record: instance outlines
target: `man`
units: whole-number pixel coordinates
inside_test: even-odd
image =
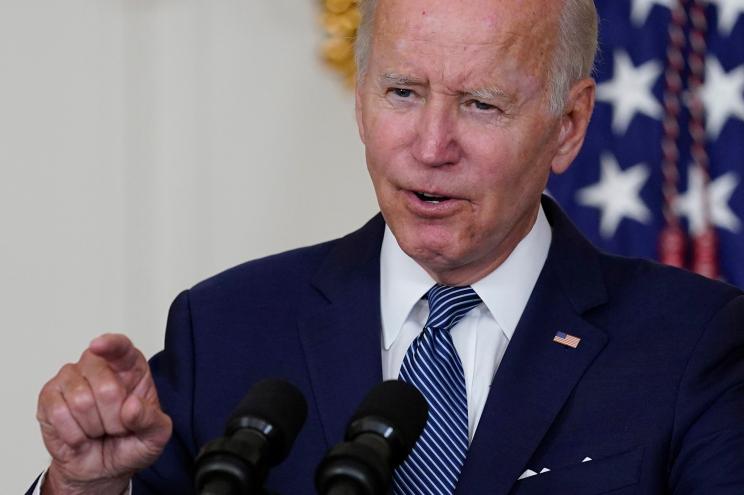
[[[357,122],[382,215],[343,239],[248,263],[216,276],[179,295],[170,311],[165,349],[148,363],[124,336],[107,335],[93,341],[78,363],[65,366],[40,394],[38,416],[52,460],[41,493],[125,493],[133,476],[134,493],[190,493],[191,463],[201,445],[220,434],[225,417],[252,383],[267,376],[285,377],[299,386],[310,402],[309,418],[288,459],[271,473],[267,485],[282,494],[312,493],[312,472],[327,448],[341,439],[346,421],[365,392],[384,377],[431,383],[417,366],[428,338],[449,352],[453,381],[441,381],[426,392],[433,412],[426,427],[450,429],[449,417],[459,424],[456,441],[419,442],[406,465],[395,473],[395,493],[597,494],[602,493],[744,493],[744,298],[738,290],[676,270],[599,253],[582,238],[550,199],[540,197],[550,172],[564,172],[580,149],[593,106],[595,83],[589,78],[596,45],[596,13],[590,0],[383,0],[365,2],[358,48]],[[446,285],[475,295],[475,306],[446,330],[427,320]],[[444,386],[467,408],[430,400]]]

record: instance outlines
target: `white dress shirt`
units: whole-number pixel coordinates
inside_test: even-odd
[[[502,359],[546,260],[552,236],[550,226],[541,207],[532,229],[502,264],[485,277],[471,285],[482,301],[451,329],[452,340],[463,364],[467,396],[469,439],[472,440],[485,404],[492,379]],[[390,230],[386,227],[382,245],[380,262],[382,335],[382,373],[384,379],[396,379],[406,353],[413,340],[421,333],[429,312],[428,303],[421,299],[435,283],[431,276],[419,265],[402,251]]]
[[[492,272],[471,286],[483,302],[470,311],[450,332],[464,368],[468,408],[469,440],[473,437],[487,398],[490,385],[546,260],[551,240],[551,230],[541,206],[533,228],[503,263]],[[382,334],[382,379],[396,379],[409,346],[422,330],[429,313],[427,301],[421,299],[435,282],[420,265],[402,251],[390,230],[386,227],[382,244],[380,262]],[[39,495],[44,476],[42,476],[32,495]],[[127,493],[131,493],[131,485]]]

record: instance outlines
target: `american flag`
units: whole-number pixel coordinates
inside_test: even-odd
[[[744,97],[744,0],[595,0],[600,16],[600,53],[597,64],[597,102],[585,143],[577,160],[565,174],[551,178],[547,191],[560,203],[585,234],[598,246],[613,253],[663,260],[744,287]]]
[[[580,338],[563,332],[558,331],[555,335],[553,341],[554,342],[573,348],[577,348],[581,340]]]

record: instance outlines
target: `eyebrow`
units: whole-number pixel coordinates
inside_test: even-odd
[[[386,73],[381,76],[380,80],[384,84],[393,84],[397,85],[404,86],[420,85],[424,83],[423,80],[415,78],[411,76],[403,74],[393,73]]]
[[[392,73],[385,73],[380,77],[381,85],[411,86],[416,86],[425,84],[424,80],[406,74]],[[467,89],[462,92],[463,95],[468,95],[476,99],[489,100],[510,99],[506,92],[499,88],[495,87],[482,87],[484,88]]]
[[[498,88],[492,87],[482,88],[467,90],[466,89],[465,93],[477,99],[492,100],[508,98],[507,97],[506,93],[502,90]]]

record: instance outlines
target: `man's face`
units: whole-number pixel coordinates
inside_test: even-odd
[[[560,172],[567,166],[564,147],[567,132],[565,118],[553,115],[548,111],[549,86],[548,75],[556,41],[557,20],[561,3],[554,0],[472,0],[467,2],[447,0],[380,0],[366,75],[357,87],[357,118],[366,151],[367,163],[382,213],[402,249],[426,269],[437,281],[455,286],[476,281],[500,264],[532,227],[551,167]]]

